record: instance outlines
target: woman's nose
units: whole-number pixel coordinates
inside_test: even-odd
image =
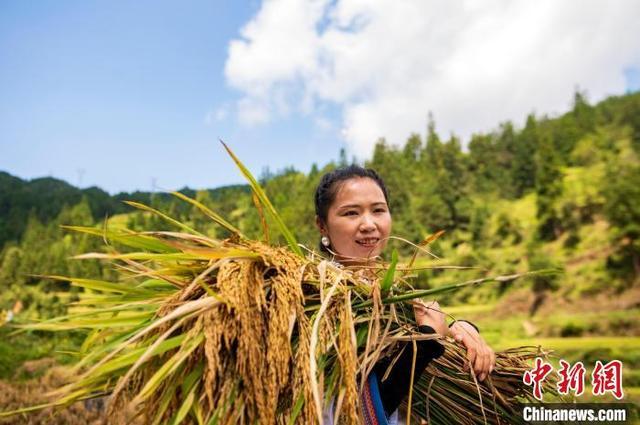
[[[365,214],[362,216],[362,220],[360,224],[360,230],[363,231],[370,231],[375,230],[376,226],[374,218],[368,214]]]

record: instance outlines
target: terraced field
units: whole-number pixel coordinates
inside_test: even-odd
[[[631,334],[636,331],[623,325],[636,322],[640,314],[638,309],[597,312],[572,313],[566,312],[531,318],[524,314],[519,314],[508,317],[495,318],[496,305],[487,304],[483,305],[462,305],[447,307],[446,312],[458,318],[468,318],[479,326],[485,339],[497,350],[522,346],[539,346],[546,350],[552,350],[552,361],[557,368],[560,358],[571,362],[582,361],[587,370],[585,382],[587,392],[576,401],[581,402],[592,401],[597,402],[614,401],[612,397],[595,397],[590,394],[590,376],[597,359],[605,363],[612,360],[620,360],[623,364],[623,379],[624,401],[640,404],[640,336]],[[578,336],[549,336],[564,332],[569,334],[573,333],[582,334]],[[595,335],[594,330],[603,332]]]

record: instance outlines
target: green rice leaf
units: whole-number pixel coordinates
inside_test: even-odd
[[[187,395],[172,421],[170,423],[174,425],[180,424],[186,417],[194,402],[195,398],[195,394],[198,387],[196,384],[188,393]]]
[[[244,238],[244,236],[241,231],[227,221],[218,214],[213,211],[201,203],[179,192],[170,192],[175,196],[193,205],[214,221],[226,229],[230,232]]]
[[[145,353],[148,347],[146,346],[142,346],[107,362],[96,369],[96,373],[100,375],[104,375],[109,373],[131,365],[141,356]],[[152,351],[152,356],[162,354],[168,351],[181,346],[185,339],[186,335],[180,335],[168,339],[164,341]]]
[[[290,249],[299,256],[303,257],[304,255],[293,234],[284,223],[279,215],[266,195],[264,191],[257,181],[250,172],[225,143],[221,141],[222,144],[238,167],[249,183],[254,193],[276,223],[280,231],[287,242]]]
[[[159,406],[156,412],[155,418],[152,425],[158,425],[162,422],[164,414],[169,406],[170,402],[172,401],[176,391],[179,384],[179,380],[174,380],[168,385],[159,398],[160,399]],[[184,364],[178,368],[177,374],[180,374],[184,368]]]
[[[147,382],[143,388],[135,398],[139,401],[143,401],[153,393],[163,381],[173,374],[177,369],[199,345],[204,340],[204,336],[201,332],[197,337],[193,338],[183,350],[177,353],[165,362]]]
[[[119,283],[110,282],[91,279],[53,275],[36,275],[39,277],[61,281],[70,281],[72,286],[73,286],[110,293],[127,294],[149,295],[153,295],[153,292],[148,290],[133,286],[126,285]]]
[[[176,226],[189,233],[190,233],[205,237],[205,235],[201,233],[181,222],[153,208],[143,204],[137,202],[131,201],[124,201],[126,204],[139,209],[150,212],[162,218],[166,221]]]
[[[392,252],[392,256],[391,263],[382,280],[381,285],[381,291],[385,292],[389,291],[393,283],[396,269],[398,262],[398,251],[394,248]]]
[[[296,423],[296,420],[301,411],[304,404],[304,398],[303,394],[299,394],[294,405],[290,416],[288,422],[289,425],[292,425]]]
[[[81,254],[72,258],[77,259],[94,259],[117,260],[151,261],[191,261],[200,260],[204,259],[194,254],[178,253],[173,253],[163,254],[143,252],[132,252],[134,253],[118,254],[94,253]]]
[[[153,252],[166,253],[178,252],[178,250],[170,245],[156,238],[132,232],[120,231],[114,231],[92,227],[74,226],[61,226],[62,228],[77,232],[105,238],[105,239],[117,242],[123,245],[135,248],[148,250]]]

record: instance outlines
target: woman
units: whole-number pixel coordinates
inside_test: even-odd
[[[386,186],[375,171],[354,165],[338,169],[324,175],[316,190],[315,197],[316,223],[321,235],[321,250],[334,256],[334,260],[344,265],[363,265],[381,254],[390,234],[392,222]],[[385,380],[381,379],[389,365],[389,360],[382,360],[377,364],[368,380],[368,390],[363,392],[363,411],[366,423],[391,423],[397,421],[397,408],[408,393],[413,359],[413,350],[405,348]],[[452,337],[467,348],[467,358],[480,382],[492,371],[495,364],[495,353],[485,342],[474,325],[464,321],[456,321],[448,326],[437,302],[425,303],[417,300],[414,304],[414,313],[419,332]],[[430,361],[440,356],[444,350],[443,346],[435,340],[424,340],[419,342],[415,366],[415,376],[419,377]]]

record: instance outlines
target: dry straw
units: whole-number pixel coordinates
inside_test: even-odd
[[[230,233],[230,239],[214,240],[158,211],[136,203],[131,205],[160,216],[180,229],[176,232],[141,232],[75,227],[71,230],[97,235],[112,244],[106,253],[83,254],[80,259],[101,259],[116,263],[123,277],[117,283],[70,277],[50,276],[85,289],[79,303],[85,311],[28,326],[32,329],[58,330],[87,329],[88,335],[74,370],[75,378],[56,390],[50,403],[21,409],[22,413],[48,406],[66,406],[79,400],[107,397],[109,423],[130,423],[136,420],[151,424],[259,424],[319,423],[329,403],[333,403],[337,423],[356,424],[361,422],[358,390],[375,363],[383,356],[397,356],[399,349],[412,349],[405,341],[426,338],[414,332],[413,319],[402,306],[408,301],[490,281],[510,281],[522,275],[501,276],[464,282],[428,290],[405,289],[403,277],[411,272],[414,259],[401,266],[395,253],[390,264],[378,264],[366,270],[342,267],[316,255],[305,255],[249,171],[228,151],[253,188],[255,198],[289,244],[279,248],[245,238],[238,229],[200,203],[176,192],[177,197],[192,204]],[[518,423],[517,402],[534,400],[528,388],[522,384],[522,375],[533,357],[546,354],[532,347],[498,353],[495,371],[483,384],[463,370],[466,359],[463,348],[444,340],[445,355],[431,364],[423,375],[416,378],[410,397],[409,418],[443,424]]]

